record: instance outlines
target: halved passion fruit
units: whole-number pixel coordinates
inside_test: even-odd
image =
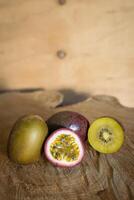
[[[80,163],[84,155],[84,149],[83,144],[77,134],[70,130],[65,128],[61,129],[59,129],[53,132],[47,139],[44,146],[44,152],[46,156],[47,159],[54,165],[60,167],[72,167]]]

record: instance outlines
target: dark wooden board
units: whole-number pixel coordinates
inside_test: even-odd
[[[38,200],[110,200],[132,200],[134,197],[134,108],[123,107],[114,97],[102,96],[95,96],[85,101],[72,105],[62,107],[58,106],[62,103],[63,96],[57,92],[41,91],[40,92],[22,93],[17,92],[1,94],[0,97],[0,200],[29,200],[33,199]],[[52,114],[62,110],[69,110],[78,112],[84,115],[91,122],[101,116],[110,116],[116,118],[123,126],[125,130],[125,141],[123,146],[119,152],[117,153],[107,155],[98,153],[87,144],[85,156],[83,162],[74,168],[70,169],[62,169],[53,167],[42,155],[42,157],[39,162],[25,166],[16,164],[10,161],[7,156],[6,149],[8,136],[13,125],[17,118],[25,114],[40,114],[46,121]]]

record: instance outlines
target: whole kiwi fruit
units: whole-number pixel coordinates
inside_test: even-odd
[[[17,121],[13,127],[9,136],[7,148],[9,158],[14,161],[20,164],[27,164],[32,163],[39,160],[41,152],[42,146],[46,137],[48,133],[48,129],[47,125],[43,119],[40,116],[36,115],[28,115],[23,117],[18,120]]]

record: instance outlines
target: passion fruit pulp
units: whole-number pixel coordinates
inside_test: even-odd
[[[103,118],[99,118],[92,123],[88,131],[88,140],[91,146],[96,150],[102,153],[113,153],[118,151],[121,147],[124,141],[124,132],[122,127],[115,119],[108,117],[101,117]]]
[[[7,148],[9,158],[14,161],[20,164],[27,164],[32,163],[39,160],[43,143],[48,133],[48,129],[47,125],[41,117],[37,115],[28,115],[24,117],[23,117],[18,120],[17,121],[13,127],[9,136],[9,138]]]
[[[53,132],[47,139],[44,146],[44,152],[47,159],[54,165],[58,167],[72,167],[80,163],[81,162],[84,155],[84,149],[83,144],[81,140],[78,136],[77,134],[70,130],[65,128],[61,129],[59,129]]]
[[[47,123],[49,130],[50,133],[60,128],[65,128],[69,129],[73,131],[84,141],[87,139],[87,133],[89,125],[89,123],[87,119],[82,115],[78,113],[70,111],[61,111],[63,112],[59,112],[50,117],[47,121]]]

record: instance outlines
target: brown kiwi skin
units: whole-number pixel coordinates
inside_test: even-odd
[[[81,160],[79,161],[81,162],[79,162],[73,166],[65,166],[67,165],[61,166],[60,164],[60,166],[57,164],[51,161],[51,159],[49,159],[49,157],[45,155],[46,150],[47,152],[46,145],[45,145],[53,135],[56,135],[54,134],[58,132],[56,131],[66,130],[64,131],[69,130],[71,129],[63,128],[59,128],[61,129],[56,130],[52,133],[50,133],[52,134],[48,136],[45,143],[44,144],[44,155],[45,157],[54,167],[64,169],[71,169],[80,164],[83,160],[85,156],[85,152]],[[82,146],[84,153],[86,149],[86,148],[82,140],[81,141],[81,137],[80,139]],[[72,129],[71,131],[73,132]],[[74,133],[76,134],[75,131]]]
[[[49,132],[50,133],[51,133],[56,130],[60,128],[66,128],[71,130],[75,132],[81,139],[81,140],[85,142],[87,139],[87,134],[89,126],[89,121],[82,115],[76,112],[68,111],[60,111],[62,112],[58,112],[51,116],[46,122],[48,126]]]
[[[28,164],[33,163],[39,160],[41,153],[41,149],[46,136],[45,134],[47,134],[48,130],[47,124],[45,122],[41,116],[33,114],[28,114],[30,115],[24,115],[19,118],[14,124],[10,132],[7,145],[7,154],[10,160],[16,163],[21,164],[27,165]],[[25,161],[24,157],[22,160],[21,160],[18,155],[20,154],[21,150],[20,148],[19,151],[15,153],[13,153],[14,151],[14,149],[17,144],[14,142],[16,133],[18,132],[17,129],[23,126],[22,125],[23,123],[24,132],[26,131],[26,133],[24,133],[22,135],[21,131],[19,136],[18,134],[16,137],[21,138],[21,142],[23,139],[26,140],[24,137],[25,137],[30,134],[32,138],[32,134],[31,129],[28,134],[28,127],[32,128],[35,124],[31,124],[34,122],[29,122],[31,123],[27,128],[26,121],[27,120],[31,121],[29,120],[34,119],[36,124],[37,125],[33,128],[37,131],[38,131],[38,126],[40,131],[40,132],[35,134],[38,134],[37,140],[39,137],[39,141],[37,141],[38,147],[36,146],[36,149],[32,148],[32,151],[34,151],[34,155],[28,158],[27,156]],[[29,142],[26,146],[26,149],[28,144],[30,148],[30,140],[29,138]],[[29,147],[29,152],[31,151]],[[23,135],[24,134],[24,136]]]

